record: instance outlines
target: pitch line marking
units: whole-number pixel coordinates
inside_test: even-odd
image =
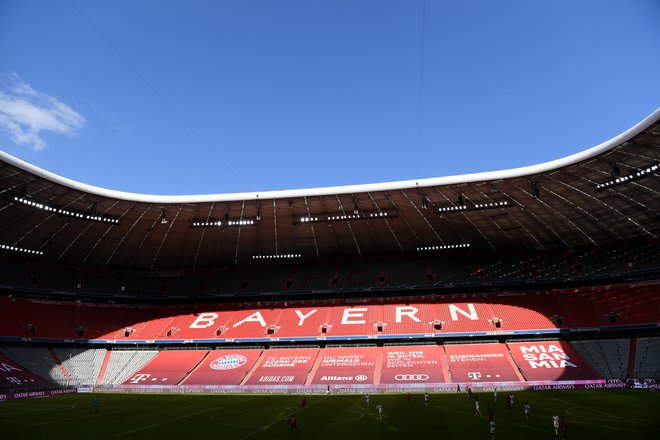
[[[278,419],[274,421],[269,424],[264,426],[259,429],[240,438],[239,440],[244,440],[253,436],[259,433],[268,429],[281,421],[282,419],[278,417]],[[324,396],[322,399],[307,406],[307,408],[311,407],[326,400],[330,396]],[[301,411],[300,409],[297,409],[292,412],[283,417],[289,417]]]
[[[581,405],[577,405],[566,410],[567,414],[572,409],[581,408],[599,413],[607,417],[608,419],[613,417],[626,422],[630,422],[636,424],[652,429],[655,429],[655,427],[646,424],[638,421],[621,417],[602,411],[592,408],[586,407]]]
[[[190,417],[198,415],[209,411],[216,410],[222,408],[222,406],[210,408],[200,411],[194,413],[186,414],[182,416],[174,418],[171,418],[165,421],[160,423],[156,423],[144,426],[138,428],[113,435],[113,437],[120,437],[126,435],[131,434],[148,429],[154,428],[159,426],[177,421]]]

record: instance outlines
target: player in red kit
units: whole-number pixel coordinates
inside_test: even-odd
[[[295,414],[293,414],[290,419],[290,428],[292,433],[295,428],[296,432],[299,432],[299,428],[297,424],[297,419]]]

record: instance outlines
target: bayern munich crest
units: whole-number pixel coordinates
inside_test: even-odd
[[[210,368],[216,370],[229,370],[237,368],[242,366],[247,363],[247,357],[243,355],[239,354],[230,354],[232,355],[227,355],[217,358],[210,363]]]

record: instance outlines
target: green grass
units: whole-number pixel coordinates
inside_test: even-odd
[[[287,439],[292,438],[346,440],[434,438],[451,439],[490,439],[486,418],[472,415],[473,404],[463,395],[432,395],[429,406],[425,407],[421,395],[414,395],[410,403],[401,395],[371,396],[371,407],[366,407],[363,396],[309,396],[306,410],[297,414],[300,433],[291,433],[286,417],[299,410],[302,396],[137,395],[123,394],[81,394],[38,399],[15,400],[0,404],[0,439],[167,439]],[[629,390],[597,390],[591,391],[566,391],[516,392],[516,408],[507,410],[502,392],[495,403],[491,393],[479,394],[484,416],[491,406],[495,413],[498,439],[557,439],[551,425],[552,412],[567,416],[569,439],[659,439],[660,425],[660,394]],[[532,409],[530,421],[525,420],[522,409],[525,400],[529,401]],[[386,418],[380,421],[374,407],[382,402]],[[101,408],[96,412],[93,403],[95,398],[100,398]]]

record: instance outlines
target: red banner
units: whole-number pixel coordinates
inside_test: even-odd
[[[503,344],[472,344],[468,345],[446,345],[445,348],[452,382],[496,382],[515,381],[522,380],[516,373],[506,346]]]
[[[428,383],[443,383],[447,381],[443,372],[443,361],[444,355],[442,347],[434,345],[427,345],[425,346],[416,346],[384,347],[380,383],[385,384]]]

